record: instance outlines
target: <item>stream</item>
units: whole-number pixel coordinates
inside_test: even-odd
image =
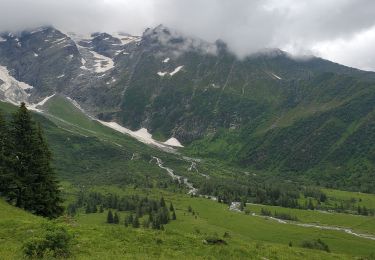
[[[373,235],[367,234],[357,233],[352,230],[348,228],[331,226],[323,226],[314,224],[306,223],[298,223],[290,221],[287,221],[280,219],[268,216],[264,216],[253,213],[252,212],[252,216],[255,216],[260,217],[266,219],[270,219],[276,221],[281,224],[287,224],[304,227],[315,228],[326,230],[340,231],[358,237],[373,240],[375,240],[375,236]]]
[[[306,223],[298,223],[290,221],[287,221],[273,217],[268,216],[264,216],[253,213],[252,212],[252,216],[260,217],[266,219],[270,219],[276,221],[281,224],[287,224],[304,227],[311,228],[316,228],[324,230],[328,230],[339,231],[344,232],[353,236],[373,240],[375,240],[375,236],[368,234],[357,233],[352,230],[348,228],[331,226],[323,226],[314,224]],[[150,162],[155,160],[157,165],[162,169],[164,169],[173,180],[177,180],[185,185],[188,189],[188,195],[197,195],[198,191],[193,185],[193,184],[189,182],[187,178],[177,175],[174,173],[173,169],[163,166],[163,162],[160,158],[153,156]],[[200,197],[205,197],[209,199],[213,199],[214,200],[218,198],[211,196],[200,195]],[[234,211],[238,207],[233,207],[229,209]],[[190,171],[195,165],[192,164],[189,168]]]
[[[183,183],[188,189],[188,194],[191,195],[196,195],[198,191],[199,190],[195,188],[192,183],[189,182],[188,179],[178,175],[176,175],[172,169],[167,167],[163,166],[163,163],[161,159],[153,156],[151,160],[150,161],[151,163],[154,159],[156,162],[156,163],[159,167],[160,168],[166,170],[169,176],[174,180],[178,180],[180,182],[178,183]]]

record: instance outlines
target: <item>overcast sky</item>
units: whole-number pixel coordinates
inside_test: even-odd
[[[49,24],[66,31],[88,32],[101,31],[111,32],[122,31],[140,35],[146,27],[151,27],[162,24],[190,35],[194,35],[209,41],[220,39],[224,40],[234,52],[241,57],[266,47],[277,47],[295,54],[312,54],[347,65],[368,70],[375,70],[375,0],[0,0],[0,31],[9,30],[19,30],[23,28]]]

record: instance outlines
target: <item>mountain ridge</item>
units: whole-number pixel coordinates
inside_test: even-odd
[[[89,115],[106,122],[114,122],[133,131],[145,128],[158,140],[162,142],[173,137],[187,147],[182,149],[193,156],[212,157],[259,170],[286,173],[322,181],[328,185],[348,186],[356,175],[354,167],[366,167],[360,173],[365,180],[371,180],[375,163],[374,150],[371,146],[375,141],[370,131],[375,100],[375,73],[351,68],[319,58],[299,59],[277,49],[264,50],[240,60],[221,41],[210,43],[186,36],[161,25],[152,29],[147,29],[141,37],[112,35],[105,33],[95,33],[87,37],[69,36],[51,27],[44,28],[35,32],[24,32],[19,35],[1,34],[5,41],[0,41],[0,65],[7,68],[10,76],[33,87],[26,92],[27,98],[32,104],[58,92],[75,100]],[[371,190],[369,183],[364,190]],[[344,153],[346,160],[339,159]],[[356,185],[361,186],[364,180]]]

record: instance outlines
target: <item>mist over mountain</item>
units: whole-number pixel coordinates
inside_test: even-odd
[[[11,1],[1,0],[1,5],[6,12],[0,17],[0,31],[20,31],[26,28],[48,25],[52,25],[65,31],[74,31],[87,34],[98,31],[110,32],[124,31],[133,35],[141,35],[147,27],[155,27],[160,23],[191,36],[196,36],[210,42],[220,39],[224,40],[235,54],[242,58],[263,48],[278,48],[297,55],[312,54],[350,66],[368,70],[374,70],[372,46],[375,42],[374,33],[375,19],[373,1],[365,0],[356,1],[352,0],[316,1],[304,1],[282,0],[251,1],[237,0],[228,3],[216,0],[201,1],[195,0],[187,2],[167,0],[155,1],[113,0],[109,1],[95,0],[87,4],[87,1],[54,1],[38,0],[33,2],[22,0]]]
[[[331,185],[344,185],[341,180],[330,179],[336,164],[350,163],[341,170],[349,173],[353,163],[362,164],[364,159],[371,166],[363,178],[369,178],[374,164],[372,153],[371,119],[373,115],[375,73],[348,67],[313,56],[297,57],[278,49],[265,49],[241,59],[232,52],[224,41],[208,42],[196,37],[188,36],[175,29],[161,25],[145,30],[141,37],[123,33],[95,33],[87,35],[76,33],[65,33],[49,26],[17,33],[1,33],[0,52],[1,75],[1,98],[12,103],[26,102],[35,107],[57,94],[65,96],[72,100],[90,116],[104,122],[113,122],[132,131],[144,129],[163,142],[171,138],[177,146],[187,146],[187,151],[199,156],[222,158],[236,164],[263,170],[279,171],[289,173],[309,174],[310,178],[323,180]]]
[[[0,259],[260,259],[375,259],[375,79],[375,2],[367,0],[274,0],[234,1],[116,0],[0,0],[0,186]]]

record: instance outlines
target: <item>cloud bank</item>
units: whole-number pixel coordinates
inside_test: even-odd
[[[17,30],[44,25],[53,25],[65,31],[87,32],[104,31],[110,32],[123,31],[135,34],[141,34],[146,27],[153,27],[161,23],[190,35],[194,35],[209,41],[220,39],[224,40],[237,55],[244,56],[264,48],[272,48],[277,47],[295,54],[314,54],[347,65],[369,70],[375,70],[375,53],[372,46],[375,46],[375,0],[269,0],[233,0],[229,1],[221,0],[66,0],[0,0],[0,5],[2,12],[0,16],[0,31],[9,30]]]

